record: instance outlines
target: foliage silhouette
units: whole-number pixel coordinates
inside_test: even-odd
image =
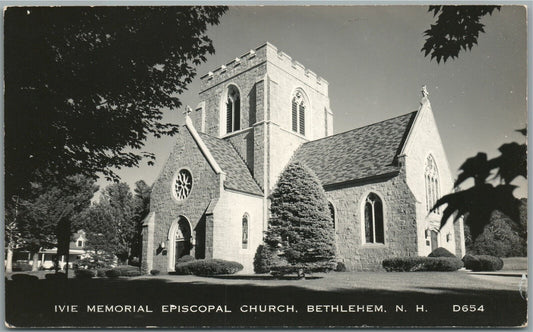
[[[523,227],[520,218],[521,201],[513,196],[513,192],[516,187],[510,183],[519,176],[527,178],[527,147],[525,143],[521,144],[514,142],[501,145],[499,149],[500,153],[498,157],[488,160],[486,153],[479,153],[474,157],[467,159],[460,168],[460,174],[453,185],[459,190],[459,186],[469,179],[473,179],[474,184],[471,188],[459,191],[446,195],[438,200],[432,210],[433,211],[446,204],[441,220],[442,228],[451,216],[455,222],[461,217],[467,216],[465,223],[469,226],[473,242],[482,233],[491,220],[491,216],[494,211],[499,211],[506,215],[519,227]],[[501,180],[495,185],[488,182],[497,179]],[[518,130],[526,137],[526,129]]]
[[[433,17],[438,16],[436,23],[431,25],[429,29],[424,32],[426,40],[421,50],[425,56],[431,55],[431,60],[435,58],[439,64],[441,60],[445,63],[449,58],[456,59],[461,51],[471,50],[474,45],[478,43],[478,39],[480,32],[484,32],[484,24],[480,23],[481,18],[487,14],[491,15],[495,9],[500,10],[500,6],[451,6],[435,5],[429,7],[428,11],[433,13]]]
[[[226,7],[193,6],[127,7],[8,7],[5,12],[5,185],[6,197],[23,196],[40,169],[49,169],[50,175],[58,178],[79,173],[94,177],[100,171],[109,179],[118,180],[113,168],[137,166],[144,156],[154,160],[154,154],[147,152],[139,152],[148,136],[174,135],[178,129],[176,125],[162,122],[163,108],[177,109],[182,105],[178,95],[183,92],[196,74],[195,66],[206,61],[206,54],[214,53],[212,42],[206,34],[208,26],[217,24]]]

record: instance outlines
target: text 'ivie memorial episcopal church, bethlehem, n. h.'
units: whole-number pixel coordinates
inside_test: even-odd
[[[384,258],[396,256],[425,256],[437,247],[443,247],[460,257],[465,253],[463,224],[449,222],[440,230],[440,211],[429,213],[430,208],[440,195],[452,192],[452,177],[425,88],[419,110],[339,134],[333,134],[333,118],[328,95],[328,82],[307,69],[268,42],[201,77],[200,104],[186,118],[186,125],[181,129],[170,155],[154,184],[151,199],[151,211],[144,223],[142,265],[145,274],[153,269],[173,272],[176,259],[184,255],[191,255],[197,258],[217,258],[241,262],[246,273],[253,272],[253,258],[267,228],[269,212],[268,197],[282,171],[290,161],[301,161],[316,173],[326,191],[335,225],[336,259],[352,271],[379,269]]]

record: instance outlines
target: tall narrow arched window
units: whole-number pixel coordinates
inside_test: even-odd
[[[305,136],[305,117],[306,105],[304,96],[301,91],[296,91],[292,99],[292,130],[301,134]]]
[[[241,103],[239,91],[235,85],[230,85],[227,92],[226,109],[226,132],[229,133],[236,131],[240,129],[240,103]]]
[[[383,205],[381,199],[375,193],[370,193],[366,198],[364,208],[365,232],[365,243],[384,243],[384,230],[383,209]]]
[[[426,209],[428,213],[437,201],[440,195],[439,181],[438,170],[434,159],[430,154],[426,160],[425,172],[424,176],[425,176],[426,201]],[[440,214],[439,208],[433,212]]]
[[[328,205],[332,221],[333,228],[335,229],[335,212],[333,204],[330,202],[328,202]]]
[[[248,235],[249,231],[248,220],[248,214],[245,214],[242,219],[242,248],[245,249],[248,247]]]

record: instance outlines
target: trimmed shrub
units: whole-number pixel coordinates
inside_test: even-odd
[[[346,268],[345,264],[341,262],[338,262],[336,267],[335,270],[337,272],[346,272],[347,269]]]
[[[77,269],[74,271],[76,278],[81,279],[89,279],[93,278],[96,274],[96,271],[87,269]]]
[[[176,260],[176,264],[184,263],[192,261],[196,260],[195,259],[193,256],[189,255],[184,255]]]
[[[49,273],[45,275],[45,279],[49,280],[64,279],[66,278],[66,274],[61,272],[57,272],[59,273]]]
[[[35,281],[39,279],[37,276],[33,275],[26,274],[20,273],[22,274],[13,274],[10,278],[14,281],[20,281],[24,282],[31,281]]]
[[[159,275],[160,273],[160,271],[156,269],[154,269],[150,271],[150,274],[156,276],[154,275]]]
[[[494,256],[486,255],[465,255],[462,261],[464,262],[465,268],[474,271],[497,271],[502,269],[504,264],[502,259],[498,257]]]
[[[179,264],[176,264],[175,271],[176,274],[185,275],[190,275],[207,276],[225,274],[232,274],[237,272],[243,269],[243,266],[239,263],[231,261],[227,261],[219,259],[207,259],[203,260],[197,260]]]
[[[456,257],[456,256],[446,249],[442,247],[438,247],[429,254],[428,257]]]
[[[105,271],[105,275],[109,278],[116,278],[120,276],[120,271],[114,269],[110,269]]]
[[[255,273],[266,273],[270,272],[270,268],[275,265],[276,257],[275,253],[269,248],[264,245],[259,245],[256,251],[254,258],[253,264]]]
[[[140,268],[138,267],[127,265],[121,265],[123,266],[118,266],[112,269],[113,270],[118,271],[116,272],[120,275],[118,276],[130,277],[135,276],[139,276],[141,275]]]
[[[100,278],[106,277],[106,269],[97,269],[96,272],[96,276],[98,277],[102,277]]]
[[[406,272],[429,271],[455,271],[463,267],[463,263],[460,259],[452,257],[394,257],[396,258],[385,259],[382,263],[384,269],[388,272]]]
[[[12,270],[13,272],[18,271],[26,272],[27,271],[31,271],[33,266],[25,262],[15,262],[13,263],[12,264]]]

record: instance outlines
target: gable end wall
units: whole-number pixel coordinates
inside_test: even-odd
[[[191,224],[193,235],[201,220],[205,221],[204,213],[211,200],[219,196],[219,177],[213,170],[186,127],[181,127],[174,147],[159,176],[154,184],[151,196],[151,212],[155,212],[153,243],[153,252],[149,253],[142,252],[144,261],[149,255],[153,256],[153,268],[164,272],[168,271],[168,256],[156,251],[160,243],[167,240],[171,224],[181,216],[185,216]],[[193,187],[190,196],[181,202],[174,199],[172,192],[172,183],[175,173],[183,168],[189,169],[193,177]],[[212,250],[212,238],[206,235],[205,246],[206,257]]]

